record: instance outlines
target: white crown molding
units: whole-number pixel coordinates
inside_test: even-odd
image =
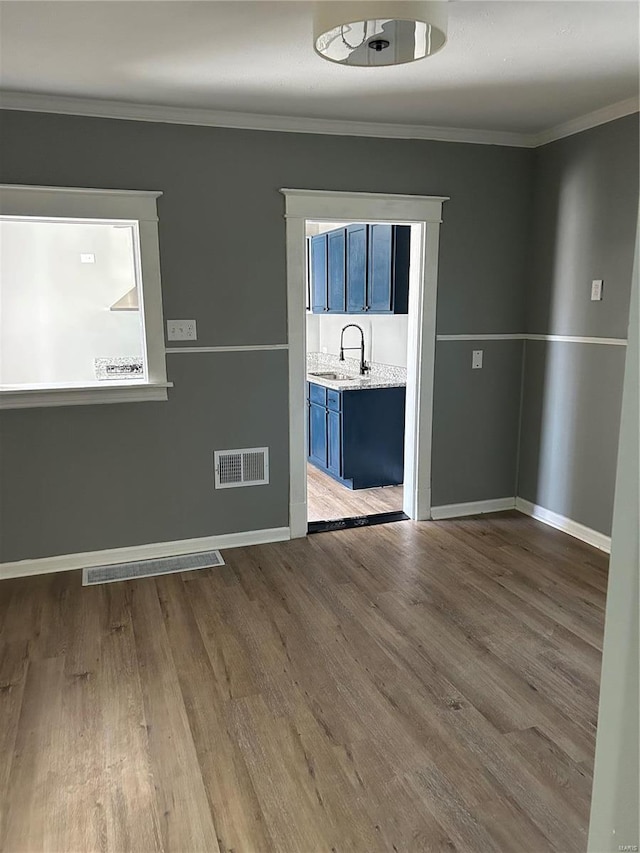
[[[167,557],[172,557],[211,550],[219,550],[285,541],[290,539],[289,527],[281,527],[210,536],[191,539],[156,543],[33,559],[12,562],[0,563],[0,580],[4,579],[90,568],[104,565]]]
[[[640,108],[640,102],[638,98],[634,97],[607,106],[598,110],[563,123],[533,136],[532,147],[539,147],[549,143],[612,121],[637,112]]]
[[[518,511],[584,542],[605,552],[610,554],[611,546],[611,537],[590,528],[582,524],[517,496],[515,507]]]
[[[533,136],[525,134],[499,131],[426,126],[426,125],[379,123],[229,112],[205,109],[138,104],[128,102],[4,91],[0,93],[0,109],[74,115],[80,116],[253,130],[385,138],[412,139],[522,147],[532,147]]]
[[[639,98],[626,99],[538,133],[530,133],[432,126],[417,124],[398,124],[245,113],[199,108],[167,106],[98,99],[6,91],[0,91],[0,109],[72,115],[90,117],[263,131],[367,137],[409,139],[535,148],[636,112],[640,109]]]

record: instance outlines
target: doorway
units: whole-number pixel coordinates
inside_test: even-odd
[[[307,222],[366,223],[376,225],[411,226],[411,264],[415,272],[416,287],[409,290],[409,309],[407,335],[406,420],[404,434],[404,479],[402,509],[410,519],[419,520],[430,518],[431,428],[435,350],[435,318],[439,233],[444,197],[435,197],[282,189],[286,202],[287,268],[289,354],[290,494],[290,536],[295,538],[307,535],[307,460],[309,449],[307,426],[307,367],[306,363],[307,259],[305,246]]]
[[[409,291],[417,286],[417,264],[411,265],[411,240],[420,240],[420,228],[405,224],[305,221],[307,268],[306,359],[307,385],[307,500],[309,533],[408,519],[403,510],[404,453],[409,307]]]

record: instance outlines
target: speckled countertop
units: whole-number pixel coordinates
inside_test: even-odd
[[[359,360],[350,358],[340,361],[338,356],[319,353],[308,353],[307,358],[307,381],[338,391],[375,389],[406,386],[406,368],[376,363],[371,363],[369,371],[362,377],[359,372]],[[339,375],[335,378],[316,375],[326,373],[334,373]]]

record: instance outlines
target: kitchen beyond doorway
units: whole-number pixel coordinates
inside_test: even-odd
[[[404,459],[412,229],[410,224],[306,221],[305,226],[307,267],[306,356],[307,516],[311,532],[326,528],[318,525],[335,521],[368,524],[372,516],[391,521],[406,518],[403,512]]]

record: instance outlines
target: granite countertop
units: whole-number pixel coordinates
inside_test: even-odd
[[[339,361],[337,356],[315,353],[310,353],[307,359],[307,381],[331,389],[340,391],[376,389],[406,386],[406,369],[389,365],[372,363],[369,371],[362,377],[359,372],[359,360],[347,358],[343,361]]]
[[[377,389],[391,387],[406,387],[406,381],[401,381],[397,379],[391,379],[380,376],[368,374],[364,376],[348,377],[342,375],[336,379],[320,376],[314,373],[307,373],[307,380],[312,383],[323,386],[330,389],[342,391],[349,390],[354,390]]]

